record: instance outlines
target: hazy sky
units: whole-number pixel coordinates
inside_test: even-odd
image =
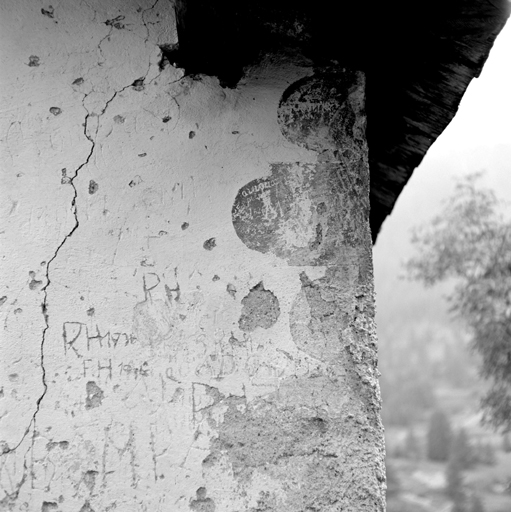
[[[453,190],[454,177],[486,169],[484,184],[493,188],[501,198],[511,201],[511,21],[509,21],[498,37],[480,76],[472,81],[465,94],[455,118],[433,145],[403,191],[390,217],[385,221],[374,249],[375,276],[377,297],[377,319],[381,336],[400,329],[402,315],[414,315],[418,322],[434,322],[445,317],[447,305],[441,301],[437,290],[423,290],[419,284],[399,280],[398,276],[402,271],[402,261],[411,255],[410,232],[412,226],[424,223],[439,211],[442,199],[446,198]]]

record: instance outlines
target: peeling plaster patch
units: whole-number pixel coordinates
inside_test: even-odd
[[[104,393],[102,389],[93,381],[89,381],[86,385],[86,397],[85,408],[88,409],[95,408],[101,406],[104,397]]]
[[[171,116],[166,116],[162,118],[162,122],[164,123],[168,123],[172,118]]]
[[[61,115],[60,114],[62,113],[62,109],[61,109],[58,107],[50,107],[49,112],[55,116]]]
[[[71,183],[71,178],[67,176],[67,170],[66,168],[62,168],[61,171],[61,183],[62,185],[66,185]]]
[[[241,300],[243,308],[239,322],[239,326],[241,330],[250,332],[255,330],[258,327],[268,329],[276,323],[280,315],[280,311],[279,302],[276,296],[269,290],[265,290],[262,281],[250,290],[249,294]]]
[[[90,316],[94,316],[95,312],[95,308],[93,307],[92,307],[87,310],[87,315]]]
[[[205,241],[203,245],[204,249],[208,250],[209,251],[214,250],[212,249],[216,247],[216,240],[214,237]]]
[[[132,188],[138,185],[143,181],[141,177],[138,175],[137,175],[128,183],[129,187]]]
[[[96,478],[98,474],[98,472],[94,470],[89,470],[84,473],[83,479],[84,483],[92,494],[93,491],[96,483]]]
[[[105,25],[114,27],[115,28],[119,30],[124,29],[125,25],[121,23],[125,18],[125,16],[121,15],[118,16],[112,19],[106,20]]]
[[[46,448],[48,452],[56,448],[60,448],[66,451],[69,447],[69,442],[67,441],[61,441],[59,442],[51,441],[46,444]]]
[[[29,58],[28,66],[31,67],[36,67],[40,66],[40,59],[38,56],[32,55]]]
[[[200,487],[196,492],[196,499],[190,502],[190,507],[192,511],[199,512],[215,512],[216,509],[214,501],[210,498],[206,497],[207,493],[206,488]]]
[[[113,119],[116,124],[123,124],[125,122],[125,118],[124,117],[120,115],[115,115]]]
[[[42,283],[42,281],[40,280],[36,280],[35,277],[36,275],[34,271],[30,271],[29,274],[30,279],[31,277],[31,281],[29,283],[29,289],[32,290],[37,290],[41,287]]]
[[[90,505],[88,501],[87,500],[81,508],[80,508],[79,512],[95,512]]]
[[[99,186],[94,180],[90,180],[89,182],[88,193],[91,195],[95,194],[97,191],[99,187]]]

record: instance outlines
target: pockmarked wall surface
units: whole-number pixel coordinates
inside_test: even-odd
[[[215,78],[186,76],[163,57],[161,49],[177,44],[173,4],[163,0],[37,2],[10,0],[0,3],[2,104],[0,119],[2,166],[0,405],[0,510],[82,512],[119,511],[383,511],[384,466],[376,362],[363,75],[349,70],[315,72],[306,61],[270,55],[233,89],[223,89]]]

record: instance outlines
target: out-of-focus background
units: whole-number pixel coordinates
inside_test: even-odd
[[[410,233],[413,227],[425,224],[441,212],[443,201],[453,194],[457,177],[480,171],[486,171],[479,183],[494,190],[497,196],[509,203],[503,213],[509,216],[511,206],[511,21],[498,37],[480,77],[469,86],[456,117],[432,147],[402,193],[391,216],[385,221],[374,249],[378,332],[380,344],[379,364],[382,375],[383,417],[387,440],[388,512],[511,512],[511,437],[481,424],[480,399],[488,385],[478,375],[478,358],[468,350],[470,334],[464,324],[449,314],[449,305],[444,297],[452,288],[452,282],[426,288],[420,283],[405,279],[404,261],[415,255]],[[461,456],[466,462],[456,476],[448,466],[449,450],[464,451]],[[462,508],[454,503],[451,488],[456,479],[460,480],[466,499]],[[449,449],[442,440],[450,436]]]

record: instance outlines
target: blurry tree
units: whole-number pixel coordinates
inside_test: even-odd
[[[423,418],[428,411],[435,405],[436,400],[431,384],[426,378],[420,377],[419,370],[415,368],[409,370],[396,369],[393,373],[387,369],[387,373],[383,374],[380,380],[380,384],[383,402],[382,414],[382,418],[385,425],[398,425],[407,426]]]
[[[413,427],[410,427],[408,431],[405,439],[404,448],[405,456],[410,459],[417,460],[421,458],[421,447],[418,439]]]
[[[427,435],[427,452],[429,460],[438,461],[444,461],[448,460],[452,438],[452,432],[449,420],[445,413],[443,411],[437,410],[432,415],[430,419]]]
[[[489,465],[495,465],[497,461],[496,458],[495,450],[493,446],[490,442],[486,442],[479,445],[476,454],[476,461],[482,464]]]
[[[446,492],[453,502],[452,512],[466,512],[466,505],[467,499],[464,488],[463,481],[463,468],[462,461],[459,456],[460,454],[453,450],[452,450],[449,457],[446,469]]]
[[[502,443],[502,450],[506,453],[510,453],[511,451],[511,439],[509,433],[505,433],[503,436]]]
[[[406,265],[410,277],[431,285],[454,277],[458,282],[449,298],[453,311],[466,322],[472,332],[472,347],[480,354],[482,362],[480,370],[483,377],[491,382],[490,390],[483,399],[484,419],[496,426],[511,430],[511,222],[505,220],[498,211],[501,205],[492,190],[478,186],[479,173],[470,175],[458,182],[454,194],[446,203],[441,213],[433,219],[429,225],[415,230],[412,241],[417,250],[417,256],[408,261]]]
[[[475,454],[467,433],[465,429],[461,428],[457,432],[452,441],[450,449],[450,455],[456,458],[460,465],[462,470],[470,468],[474,464],[475,460]]]
[[[470,501],[470,505],[469,512],[485,512],[484,506],[482,501],[479,495],[477,494],[473,494]]]
[[[387,497],[393,497],[399,493],[401,485],[395,469],[393,465],[386,461],[386,473],[387,493]]]

